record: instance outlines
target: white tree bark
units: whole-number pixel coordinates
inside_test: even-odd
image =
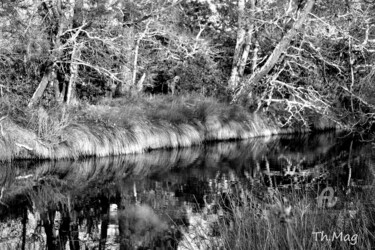
[[[148,32],[148,27],[150,23],[150,19],[146,24],[145,30],[141,33],[139,37],[136,41],[134,51],[134,56],[132,74],[132,88],[136,90],[138,92],[144,88],[140,88],[137,85],[136,77],[138,72],[138,58],[140,42],[142,41]],[[142,85],[143,83],[143,82],[144,78],[142,81]]]
[[[242,47],[244,42],[246,33],[245,30],[245,22],[244,18],[245,14],[245,0],[238,0],[238,15],[237,34],[236,45],[234,53],[231,74],[228,84],[229,88],[233,90],[237,86],[238,80],[238,66],[239,58],[241,58]]]
[[[69,104],[73,103],[76,97],[76,84],[78,77],[78,64],[75,62],[79,60],[80,56],[80,50],[81,52],[80,44],[76,44],[76,42],[73,47],[73,48],[70,65],[70,77],[67,92],[66,103]]]
[[[229,88],[233,91],[237,88],[239,83],[243,76],[251,46],[252,38],[254,31],[254,24],[253,19],[255,8],[255,0],[250,0],[250,13],[249,20],[246,20],[245,9],[245,0],[238,0],[238,23],[237,38],[234,56],[233,61],[231,75],[228,84]]]
[[[38,86],[28,104],[28,107],[31,108],[35,105],[42,96],[49,82],[54,81],[56,77],[56,76],[55,72],[51,69],[48,69],[46,73],[44,75]]]

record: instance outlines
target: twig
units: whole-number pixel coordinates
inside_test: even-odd
[[[353,141],[351,141],[350,146],[348,160],[348,167],[349,171],[348,176],[347,186],[350,187],[351,180],[352,174],[351,162],[352,152]]]

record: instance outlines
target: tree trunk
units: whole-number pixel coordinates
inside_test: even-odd
[[[75,62],[76,60],[80,58],[80,50],[81,52],[80,44],[77,43],[80,34],[81,28],[76,31],[77,32],[73,35],[74,41],[73,50],[72,52],[70,66],[70,73],[71,75],[69,81],[67,90],[66,103],[69,104],[75,101],[76,97],[76,84],[78,77],[78,66]],[[83,0],[77,0],[75,1],[73,18],[72,24],[73,28],[78,28],[82,26],[83,24],[83,11],[82,13],[83,5]]]
[[[64,83],[63,86],[62,90],[60,90],[60,85],[58,81],[57,82],[57,78],[53,83],[55,95],[55,99],[57,102],[57,103],[61,104],[64,100],[64,98],[66,94],[66,86]]]
[[[254,25],[252,24],[248,26],[245,39],[244,46],[241,58],[239,58],[238,65],[238,75],[240,79],[243,77],[248,57],[250,51],[252,36],[254,28]],[[238,82],[239,81],[237,81],[236,86]]]
[[[179,76],[175,76],[173,79],[168,82],[168,87],[171,94],[174,95],[175,93],[176,87],[179,81],[180,81],[180,77]]]
[[[51,250],[55,249],[56,245],[55,244],[55,239],[53,231],[54,212],[55,211],[48,211],[44,213],[41,213],[41,219],[43,224],[46,237],[46,248],[47,250]]]
[[[141,77],[137,83],[136,88],[136,90],[138,93],[143,91],[143,84],[146,77],[146,73],[143,73]]]
[[[106,247],[107,238],[108,234],[109,216],[110,208],[110,204],[108,198],[104,195],[100,198],[101,204],[101,231],[99,243],[99,250],[105,249]]]
[[[253,52],[252,65],[251,67],[252,71],[251,70],[252,74],[256,71],[258,61],[258,57],[259,45],[258,41],[255,42],[255,47]]]
[[[145,30],[141,33],[139,37],[136,41],[135,43],[134,54],[133,64],[132,75],[132,87],[131,85],[132,90],[132,94],[137,94],[140,90],[138,86],[137,87],[136,77],[138,69],[138,61],[139,49],[140,43],[146,35],[148,31],[148,27],[150,23],[150,21],[149,20],[146,24]]]
[[[354,60],[352,52],[352,39],[350,36],[349,41],[349,59],[350,69],[351,77],[350,92],[353,93],[353,87],[355,82],[354,69],[353,64],[354,66]],[[351,111],[354,112],[354,106],[353,99],[353,95],[351,95]]]
[[[42,96],[49,82],[53,81],[53,83],[55,86],[55,96],[59,96],[60,92],[58,87],[58,82],[56,78],[56,63],[61,56],[61,49],[60,51],[61,44],[61,40],[60,38],[64,28],[64,23],[63,21],[64,15],[61,8],[61,0],[54,0],[50,9],[49,7],[47,10],[50,16],[49,18],[54,21],[54,25],[56,25],[57,29],[56,34],[49,38],[51,42],[52,51],[50,55],[50,61],[52,65],[43,76],[43,77],[32,97],[29,102],[28,107],[32,107]]]
[[[302,26],[306,19],[308,15],[311,11],[315,3],[315,0],[308,0],[305,6],[298,19],[294,24],[292,28],[288,31],[282,39],[277,45],[270,56],[262,67],[254,72],[248,79],[245,79],[244,83],[241,87],[239,91],[235,94],[233,98],[233,102],[235,102],[247,95],[248,90],[250,86],[258,83],[262,78],[266,76],[278,61],[278,60],[288,47],[292,39],[294,38],[298,31]]]
[[[249,18],[250,20],[246,23],[245,12],[245,0],[238,0],[238,25],[237,38],[234,56],[233,61],[231,75],[228,84],[231,90],[234,91],[237,87],[240,80],[243,76],[251,46],[251,42],[254,29],[253,18],[255,7],[255,0],[250,0],[250,8],[251,13]]]
[[[132,81],[132,73],[130,69],[125,65],[123,65],[120,70],[121,72],[120,74],[121,82],[118,83],[116,87],[115,94],[115,95],[122,96],[130,92],[130,88]]]
[[[54,39],[53,45],[52,43],[53,48],[52,52],[51,57],[53,64],[54,69],[57,73],[58,72],[57,65],[57,61],[61,58],[62,54],[62,50],[60,50],[61,44],[61,36],[63,32],[64,28],[64,13],[62,12],[61,1],[59,0],[55,0],[53,7],[52,5],[52,10],[54,18],[56,21],[58,28],[56,36],[51,39]],[[66,86],[65,88],[65,84],[62,91],[60,91],[60,85],[56,77],[55,76],[55,80],[53,80],[53,84],[55,92],[55,99],[58,103],[62,103],[64,99]]]
[[[136,84],[137,67],[138,60],[139,44],[140,46],[141,37],[138,39],[137,40],[135,44],[134,55],[133,63],[132,76],[132,86],[133,88]]]
[[[238,0],[238,25],[237,36],[236,45],[234,53],[233,60],[231,75],[228,84],[229,86],[232,90],[236,88],[238,81],[238,63],[239,59],[241,56],[243,43],[245,39],[245,22],[244,18],[245,12],[245,0]]]
[[[56,77],[56,75],[54,71],[50,69],[48,69],[45,73],[43,77],[33,95],[29,102],[28,107],[30,108],[34,106],[42,96],[47,86],[50,81],[54,81]]]
[[[56,33],[53,33],[50,38],[51,42],[52,51],[50,55],[50,61],[53,66],[48,71],[59,71],[57,66],[58,62],[62,56],[63,51],[61,49],[62,46],[61,37],[65,28],[69,26],[62,9],[62,5],[61,0],[52,0],[47,10],[49,14],[49,18],[54,22],[51,23],[57,27]],[[67,90],[67,103],[71,102],[74,96],[75,84],[77,78],[78,72],[78,65],[71,64],[70,67],[71,72],[71,76],[68,85],[64,83],[63,89],[64,90],[60,91],[60,85],[56,78],[56,74],[51,74],[49,73],[44,75],[38,87],[34,93],[30,101],[28,106],[31,107],[34,105],[43,94],[49,82],[53,81],[54,84],[55,96],[57,102],[62,102],[64,98],[65,94],[65,90]],[[83,0],[76,0],[74,7],[74,13],[72,21],[73,23],[73,28],[77,28],[82,26],[83,20]],[[79,49],[74,45],[72,54],[72,64],[74,60],[74,59],[79,57]],[[77,40],[77,36],[75,39]]]
[[[75,44],[73,48],[71,59],[70,68],[70,74],[71,74],[67,91],[67,94],[66,103],[69,104],[73,102],[74,102],[76,96],[75,91],[76,93],[76,82],[78,78],[78,64],[75,63],[76,60],[79,59],[80,55],[80,49],[81,49],[79,44]]]

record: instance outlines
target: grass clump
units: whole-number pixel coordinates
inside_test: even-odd
[[[7,152],[0,159],[31,158],[55,159],[70,158],[76,158],[88,156],[104,156],[134,153],[138,153],[158,148],[165,148],[186,147],[203,143],[207,141],[239,139],[289,132],[294,130],[283,129],[277,126],[275,122],[266,118],[262,115],[249,113],[241,107],[219,102],[212,98],[203,98],[199,96],[190,95],[188,96],[157,96],[103,100],[96,105],[82,104],[75,106],[58,106],[48,109],[40,107],[36,109],[25,109],[21,115],[13,110],[6,116],[9,118],[7,123],[2,125],[4,129],[0,138],[0,151]],[[4,148],[13,148],[8,151]]]

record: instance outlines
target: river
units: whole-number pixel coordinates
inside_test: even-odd
[[[281,196],[287,196],[291,193],[312,197],[310,207],[338,214],[345,210],[355,214],[359,203],[373,216],[374,199],[369,198],[374,186],[375,156],[372,144],[335,133],[326,133],[315,135],[274,136],[241,141],[217,142],[188,148],[156,150],[147,153],[113,157],[58,161],[15,161],[11,163],[1,163],[0,180],[1,189],[0,210],[0,249],[204,249],[227,248],[228,242],[222,242],[223,236],[218,221],[228,212],[224,205],[229,195],[236,194],[239,201],[228,210],[233,210],[233,206],[243,206],[244,201],[240,198],[251,191],[252,200],[261,206],[269,194],[276,191]],[[233,228],[233,222],[227,222],[228,228]]]

